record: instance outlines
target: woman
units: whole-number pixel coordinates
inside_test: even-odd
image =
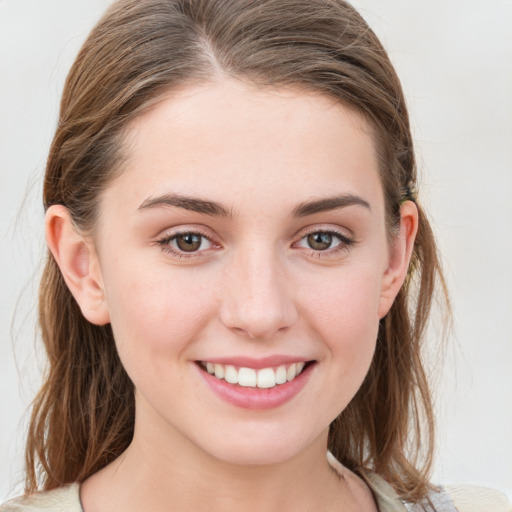
[[[398,510],[430,502],[436,510],[454,510],[450,496],[429,484],[433,426],[430,396],[419,350],[436,282],[443,286],[433,236],[416,196],[416,173],[407,113],[399,82],[380,43],[358,14],[345,2],[307,1],[282,2],[131,0],[115,3],[88,38],[69,75],[63,96],[59,126],[48,159],[44,193],[47,240],[51,252],[41,284],[40,321],[51,368],[34,406],[27,448],[27,494],[36,491],[38,466],[44,493],[5,508],[30,506],[98,510],[304,509]]]

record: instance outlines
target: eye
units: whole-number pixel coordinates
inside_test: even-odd
[[[185,234],[180,234],[173,237],[172,241],[175,245],[177,249],[186,252],[195,252],[201,249],[205,249],[209,245],[209,241],[201,235],[196,233],[183,233]]]
[[[173,253],[181,256],[192,255],[198,252],[207,250],[213,247],[213,242],[204,235],[200,233],[189,231],[191,232],[185,232],[175,233],[169,236],[166,236],[156,242],[167,252]]]
[[[322,251],[332,248],[333,244],[337,245],[341,242],[330,233],[322,232],[316,232],[308,235],[304,237],[308,246],[313,249]]]
[[[310,249],[316,252],[334,252],[338,250],[347,249],[350,245],[354,243],[351,239],[339,232],[332,230],[322,230],[320,231],[310,232],[300,239],[297,245],[303,248]]]

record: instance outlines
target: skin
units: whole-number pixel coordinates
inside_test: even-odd
[[[371,130],[359,114],[318,94],[289,89],[259,89],[228,78],[173,93],[132,123],[126,134],[127,161],[121,175],[102,193],[99,220],[93,237],[75,231],[64,206],[52,206],[47,213],[47,240],[69,286],[87,319],[99,325],[111,322],[121,360],[136,388],[136,420],[134,441],[119,459],[81,484],[81,496],[85,512],[163,510],[340,510],[375,511],[375,504],[367,485],[347,470],[335,475],[325,458],[329,423],[345,408],[365,378],[374,351],[379,320],[386,315],[405,278],[417,227],[417,210],[409,201],[402,205],[399,235],[390,243],[385,224],[383,195]],[[279,407],[257,411],[237,406],[222,399],[206,385],[196,362],[233,356],[265,357],[277,354],[314,362],[306,383],[297,395]],[[168,204],[170,193],[216,203],[223,211],[206,213]],[[297,214],[302,204],[332,197],[357,198],[351,205]],[[181,253],[175,233],[199,233],[200,249]],[[328,249],[311,248],[309,234],[331,232]]]

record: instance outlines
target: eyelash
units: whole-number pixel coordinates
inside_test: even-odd
[[[311,254],[309,255],[319,258],[333,256],[344,251],[349,251],[351,247],[355,244],[355,240],[337,230],[330,228],[326,228],[324,229],[317,229],[306,233],[300,237],[299,241],[294,244],[295,245],[306,239],[311,235],[322,234],[322,235],[327,234],[338,240],[338,245],[322,250],[316,250],[312,248],[303,247]]]
[[[310,255],[318,258],[331,256],[343,251],[348,251],[355,242],[353,239],[339,232],[338,230],[326,228],[327,229],[319,229],[308,232],[302,235],[292,246],[297,247],[298,244],[312,235],[323,234],[329,235],[338,240],[338,245],[322,250],[317,250],[310,247],[303,247]],[[172,247],[172,242],[177,240],[181,236],[190,235],[200,237],[204,240],[206,240],[213,246],[217,245],[206,235],[198,231],[190,230],[184,230],[163,236],[155,242],[164,252],[169,253],[180,258],[191,258],[198,257],[198,254],[209,249],[206,249],[187,252]]]
[[[166,235],[156,241],[156,244],[159,245],[164,252],[169,253],[180,258],[192,258],[197,257],[198,253],[202,252],[206,249],[201,250],[187,252],[172,247],[172,242],[177,240],[180,236],[191,235],[199,237],[204,240],[207,240],[212,246],[217,245],[206,235],[198,231],[190,230],[184,230],[182,231],[176,232],[169,235]]]

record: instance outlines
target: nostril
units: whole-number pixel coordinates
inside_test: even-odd
[[[244,306],[236,308],[229,312],[224,311],[221,318],[225,326],[235,333],[250,339],[265,339],[273,337],[278,333],[282,333],[288,330],[296,321],[296,313],[285,311],[274,308],[270,311],[259,310],[253,309],[249,311]]]

